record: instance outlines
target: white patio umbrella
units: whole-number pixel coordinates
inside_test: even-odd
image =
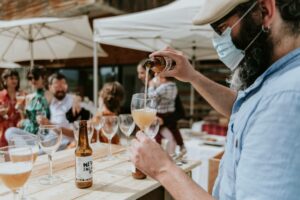
[[[0,56],[1,60],[14,61],[23,61],[30,60],[32,67],[35,59],[42,60],[64,59],[68,58],[89,57],[93,57],[93,40],[92,31],[87,16],[79,16],[81,17],[65,18],[36,18],[8,21],[0,21]],[[106,54],[103,49],[102,50],[98,44],[98,56],[106,56]]]
[[[10,69],[17,68],[21,68],[22,66],[16,63],[12,62],[4,61],[0,61],[0,68],[5,68]]]

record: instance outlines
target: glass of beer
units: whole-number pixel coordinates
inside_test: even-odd
[[[6,187],[7,187],[12,191],[14,196],[14,200],[23,199],[23,198],[19,192],[27,181],[31,173],[33,165],[33,157],[32,148],[27,146],[22,147],[10,146],[0,148],[0,179]]]
[[[49,165],[49,173],[48,175],[43,177],[39,180],[42,185],[51,185],[56,184],[61,182],[61,178],[57,176],[53,176],[52,165],[52,159],[53,155],[58,149],[60,145],[62,137],[62,131],[60,127],[56,125],[40,125],[38,133],[38,138],[39,144],[42,150],[48,155]]]
[[[16,100],[15,110],[16,109],[18,110],[24,108],[25,105],[26,95],[21,93],[17,93]]]
[[[107,157],[107,160],[111,160],[113,159],[112,155],[111,146],[111,141],[115,134],[117,133],[118,129],[118,117],[116,116],[104,116],[103,119],[103,124],[102,131],[104,135],[108,138],[109,144],[109,153]]]
[[[133,117],[134,121],[140,129],[144,132],[152,123],[156,118],[156,111],[157,113],[156,106],[156,102],[154,98],[150,98],[146,95],[143,93],[138,93],[133,95],[131,103],[131,113]]]
[[[126,151],[128,155],[129,138],[133,131],[134,131],[135,125],[132,115],[128,114],[123,114],[119,115],[119,126],[121,131],[126,137]]]

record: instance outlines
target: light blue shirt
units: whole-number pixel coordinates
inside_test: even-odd
[[[266,71],[248,88],[244,91],[240,91],[236,100],[233,106],[232,113],[228,127],[227,141],[225,153],[220,164],[219,173],[214,188],[213,195],[216,199],[225,200],[300,200],[300,47],[276,62]]]

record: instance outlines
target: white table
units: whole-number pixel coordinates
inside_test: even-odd
[[[203,145],[199,138],[200,137],[191,137],[189,138],[184,140],[185,145],[187,150],[187,156],[189,160],[200,160],[202,164],[196,168],[195,167],[192,171],[192,176],[193,180],[207,191],[208,187],[208,160],[224,150],[224,147],[205,145]]]

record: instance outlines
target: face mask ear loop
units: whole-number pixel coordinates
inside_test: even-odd
[[[251,46],[260,35],[263,31],[262,29],[253,39],[248,45],[242,52],[243,52],[244,55],[246,51],[250,46]]]
[[[256,6],[257,2],[258,1],[254,2],[248,10],[240,17],[238,21],[237,21],[230,27],[232,28],[238,24],[252,9]]]

